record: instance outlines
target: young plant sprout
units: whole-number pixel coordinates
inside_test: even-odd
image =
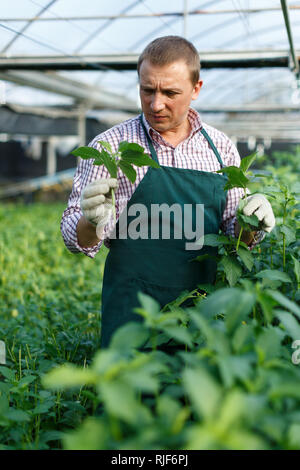
[[[102,152],[92,147],[84,146],[80,147],[71,152],[72,155],[86,159],[94,159],[93,165],[99,166],[104,165],[112,178],[117,178],[118,169],[122,171],[124,175],[128,178],[131,183],[134,183],[136,179],[136,171],[133,166],[134,165],[138,167],[147,166],[155,168],[160,168],[159,164],[146,154],[144,148],[138,144],[125,141],[120,142],[117,152],[114,153],[110,144],[104,141],[97,141],[103,147]],[[115,194],[113,188],[111,188],[114,221],[116,224]]]
[[[236,187],[244,189],[244,195],[240,200],[236,214],[240,229],[238,239],[217,234],[207,234],[204,238],[204,244],[213,247],[220,247],[223,252],[219,261],[223,268],[224,274],[230,286],[234,286],[242,274],[242,264],[246,267],[248,271],[252,270],[254,263],[253,255],[248,249],[247,245],[241,239],[243,231],[262,230],[262,222],[258,219],[256,215],[247,216],[242,212],[247,202],[247,188],[250,182],[252,182],[250,178],[251,174],[248,169],[258,154],[254,153],[242,159],[240,167],[230,166],[218,170],[219,173],[223,173],[227,175],[227,181],[223,190],[228,190]],[[213,256],[216,259],[214,255],[205,254],[195,258],[193,261],[202,262],[205,258]],[[266,176],[261,174],[255,174],[256,177]]]
[[[262,224],[259,220],[256,215],[247,216],[243,213],[243,209],[247,203],[246,198],[247,198],[247,194],[246,190],[250,180],[248,176],[250,176],[248,169],[255,159],[257,155],[256,151],[255,153],[243,158],[241,161],[240,167],[232,166],[228,166],[217,171],[219,173],[224,173],[228,176],[228,180],[223,190],[233,189],[231,188],[240,187],[244,189],[244,196],[240,201],[238,207],[236,215],[237,215],[237,220],[241,228],[240,229],[239,235],[236,247],[236,251],[238,251],[243,230],[251,231],[256,230],[260,230]],[[265,176],[263,175],[256,175],[259,176]]]

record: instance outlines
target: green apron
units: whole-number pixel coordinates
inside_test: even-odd
[[[114,239],[110,239],[110,250],[107,257],[104,273],[102,295],[102,314],[101,347],[107,347],[113,334],[118,327],[130,321],[142,321],[142,317],[132,311],[139,306],[137,295],[139,291],[151,296],[163,306],[178,297],[182,291],[195,289],[199,284],[215,282],[216,270],[215,258],[207,258],[200,262],[188,262],[197,256],[207,254],[216,255],[217,248],[203,246],[200,250],[186,250],[186,242],[192,242],[184,237],[164,239],[160,230],[158,239],[149,238],[145,239],[141,238],[133,239],[119,234],[119,218]],[[153,204],[180,205],[184,214],[184,205],[190,204],[192,208],[192,224],[196,221],[196,204],[204,204],[204,234],[218,233],[226,201],[226,192],[224,188],[226,177],[218,173],[164,166],[157,169],[149,167],[144,177],[133,194],[125,209],[128,215],[133,204],[141,204],[147,208],[149,235],[151,224],[151,208]],[[221,166],[224,166],[218,151],[204,129],[200,130],[207,140]],[[141,122],[149,145],[152,158],[158,162],[157,155],[140,115]],[[174,234],[175,224],[179,221],[170,215],[170,235]],[[127,228],[136,217],[127,215]],[[161,217],[156,222],[161,230],[163,221]]]

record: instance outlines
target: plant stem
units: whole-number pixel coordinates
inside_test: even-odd
[[[236,253],[238,250],[241,238],[242,233],[243,231],[243,227],[241,227],[239,234],[239,235],[236,246]]]
[[[283,236],[283,268],[285,271],[286,259],[286,249],[285,251],[286,245],[285,247],[286,243],[286,239],[285,241],[286,237],[284,233]]]
[[[271,266],[270,266],[272,270],[273,268],[273,257],[272,248],[272,244],[270,247],[270,260]]]
[[[236,246],[236,253],[238,250],[241,238],[241,236],[243,232],[243,227],[241,227],[240,230],[239,235]],[[244,187],[244,197],[242,198],[247,198],[247,194],[246,187]]]
[[[19,353],[19,380],[21,380],[22,376],[22,367],[21,362],[22,354],[22,350],[20,346]]]
[[[286,259],[286,236],[283,232],[283,268],[285,271]],[[287,200],[285,200],[284,208],[283,219],[283,226],[285,226],[286,214]],[[285,197],[286,199],[286,194]]]
[[[111,189],[112,201],[112,208],[114,220],[114,224],[116,224],[116,213],[115,200],[115,196],[114,189]]]

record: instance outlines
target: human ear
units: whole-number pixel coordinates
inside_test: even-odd
[[[203,84],[203,80],[199,79],[197,83],[194,85],[192,95],[192,100],[196,100],[197,99],[200,92],[201,88]]]

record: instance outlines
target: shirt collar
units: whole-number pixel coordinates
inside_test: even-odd
[[[188,119],[190,123],[191,127],[191,131],[190,136],[192,136],[195,132],[200,130],[203,126],[199,113],[195,110],[193,108],[189,108],[188,115]],[[159,132],[152,128],[146,119],[143,113],[142,115],[143,122],[145,126],[145,127],[150,138],[156,137],[158,139],[162,139],[162,138]]]

